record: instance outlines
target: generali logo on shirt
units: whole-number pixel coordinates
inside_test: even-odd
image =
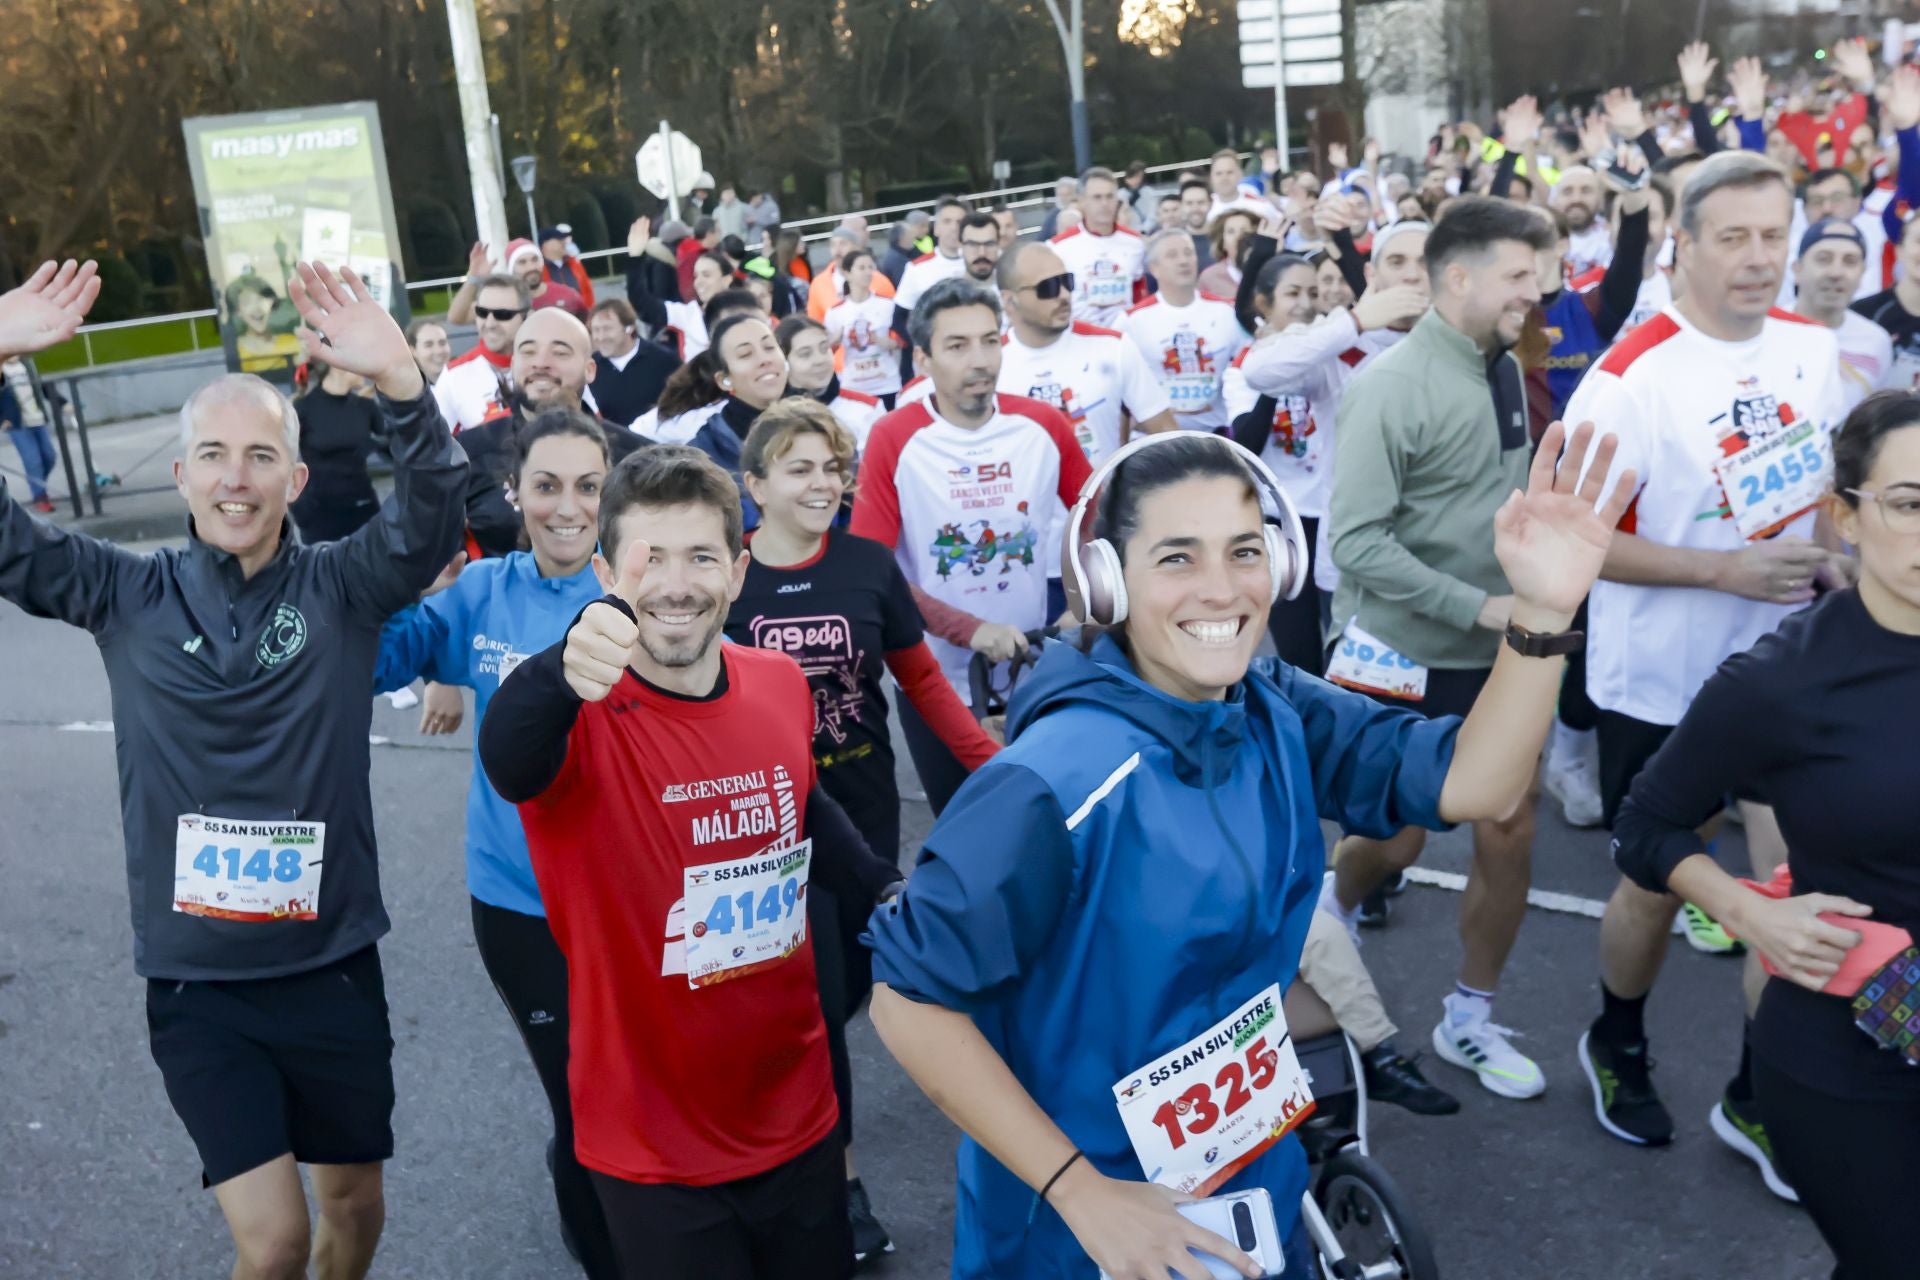
[[[704,811],[690,815],[690,840],[695,847],[725,843],[747,837],[758,838],[776,836],[787,841],[797,837],[798,815],[791,777],[783,765],[770,769],[669,785],[662,790],[662,804],[705,803]]]

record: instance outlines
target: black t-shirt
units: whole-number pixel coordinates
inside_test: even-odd
[[[1876,624],[1855,590],[1847,589],[1791,617],[1747,652],[1731,656],[1698,694],[1673,734],[1638,775],[1615,827],[1616,859],[1625,873],[1648,887],[1663,885],[1673,866],[1701,847],[1693,832],[1737,786],[1753,785],[1772,802],[1783,833],[1796,894],[1824,893],[1848,897],[1872,908],[1872,919],[1920,934],[1920,791],[1915,785],[1911,717],[1920,704],[1920,636],[1899,635]],[[1920,1094],[1920,1074],[1853,1026],[1849,999],[1812,992],[1777,977],[1766,988],[1753,1030],[1753,1052],[1810,1087],[1851,1098],[1911,1101]]]
[[[653,408],[667,380],[682,362],[676,353],[657,341],[640,340],[624,367],[616,367],[608,357],[595,353],[596,374],[590,388],[601,417],[624,425],[629,424]]]
[[[1891,389],[1920,390],[1920,316],[1908,311],[1899,300],[1896,287],[1888,289],[1852,303],[1852,310],[1884,328],[1893,340],[1893,366],[1884,384]]]
[[[733,642],[788,652],[805,670],[816,703],[814,750],[822,787],[859,822],[878,805],[897,806],[898,797],[882,682],[884,654],[919,644],[924,627],[906,581],[892,553],[878,542],[835,530],[826,536],[821,553],[812,560],[779,569],[751,560],[740,597],[730,609],[725,631]]]
[[[366,461],[383,427],[379,408],[371,396],[336,395],[316,387],[294,402],[301,432],[300,457],[309,469],[309,480],[299,499],[292,504],[291,513],[304,541],[311,544],[345,538],[369,521],[380,506]]]

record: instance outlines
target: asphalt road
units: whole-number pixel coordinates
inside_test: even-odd
[[[147,1051],[141,983],[132,972],[112,733],[74,727],[111,716],[99,660],[87,637],[0,603],[0,1278],[224,1277],[231,1260],[224,1226]],[[1703,1123],[1737,1051],[1739,963],[1692,953],[1679,940],[1649,1014],[1659,1078],[1682,1130],[1666,1151],[1636,1151],[1600,1134],[1573,1051],[1595,1007],[1595,920],[1535,909],[1522,932],[1497,1013],[1544,1066],[1550,1089],[1536,1102],[1504,1102],[1429,1056],[1429,1070],[1464,1096],[1461,1115],[1431,1120],[1377,1107],[1373,1145],[1425,1219],[1447,1277],[1584,1280],[1655,1276],[1806,1280],[1831,1268],[1805,1216],[1768,1196],[1754,1171],[1714,1141]],[[561,1277],[574,1274],[561,1248],[543,1166],[543,1104],[523,1050],[473,954],[459,845],[470,740],[419,740],[415,712],[397,712],[376,702],[373,791],[393,933],[382,945],[397,1043],[397,1154],[387,1171],[389,1224],[373,1274],[383,1277]],[[899,1280],[945,1276],[951,1228],[953,1132],[879,1047],[863,1018],[855,1030],[858,1154],[877,1208],[900,1248],[870,1274]],[[1368,936],[1365,953],[1410,1049],[1424,1047],[1457,962],[1457,894],[1418,886],[1399,899],[1390,928]],[[1601,836],[1570,831],[1547,811],[1536,850],[1536,886],[1602,899],[1612,880]],[[1464,871],[1465,835],[1435,838],[1424,866]],[[906,861],[929,823],[924,804],[908,804]]]

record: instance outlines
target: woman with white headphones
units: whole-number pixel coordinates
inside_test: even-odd
[[[1295,974],[1323,868],[1322,817],[1357,832],[1505,815],[1523,801],[1558,693],[1571,615],[1595,578],[1634,481],[1626,476],[1596,512],[1614,441],[1594,446],[1589,481],[1579,484],[1593,429],[1578,428],[1557,471],[1564,429],[1552,426],[1523,494],[1516,492],[1496,518],[1496,550],[1516,593],[1515,624],[1486,688],[1468,718],[1427,721],[1255,655],[1271,603],[1301,590],[1309,557],[1285,491],[1256,457],[1226,439],[1191,432],[1151,436],[1119,450],[1088,482],[1070,518],[1064,569],[1071,603],[1090,627],[1079,643],[1050,644],[1014,698],[1007,747],[970,777],[932,830],[904,895],[873,916],[875,1027],[912,1077],[963,1130],[952,1275],[1204,1280],[1200,1249],[1255,1277],[1263,1269],[1232,1243],[1175,1212],[1188,1197],[1260,1189],[1272,1198],[1287,1275],[1315,1273],[1297,1211],[1306,1183],[1305,1155],[1290,1131],[1311,1108],[1280,1003]]]

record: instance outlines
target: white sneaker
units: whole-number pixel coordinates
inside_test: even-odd
[[[1518,1033],[1490,1022],[1484,1012],[1465,1012],[1454,995],[1444,1000],[1445,1013],[1431,1036],[1436,1054],[1444,1060],[1475,1073],[1484,1088],[1500,1096],[1517,1100],[1540,1096],[1547,1086],[1537,1064],[1511,1046],[1507,1039]]]
[[[1572,827],[1585,829],[1600,826],[1603,815],[1603,807],[1599,791],[1597,766],[1583,746],[1569,749],[1557,740],[1554,749],[1550,751],[1543,774],[1543,784],[1546,791],[1561,804],[1565,821]],[[1592,738],[1592,734],[1567,736]]]
[[[1357,949],[1362,945],[1357,920],[1359,908],[1348,911],[1342,908],[1335,893],[1335,872],[1330,870],[1325,873],[1317,905],[1317,909],[1327,914],[1345,928]]]

